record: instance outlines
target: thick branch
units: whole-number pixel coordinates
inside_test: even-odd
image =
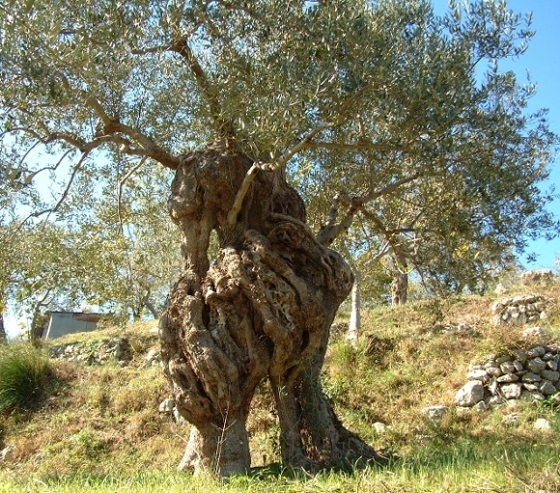
[[[335,219],[338,214],[338,207],[342,201],[339,196],[335,197],[332,207],[329,210],[327,221],[321,228],[317,236],[317,241],[323,245],[328,246],[340,235],[348,231],[352,224],[355,214],[360,210],[368,203],[373,201],[382,196],[389,194],[399,187],[414,180],[419,177],[419,173],[414,174],[391,183],[379,190],[375,191],[371,191],[365,195],[357,197],[352,197],[349,202],[348,208],[344,217],[341,222],[335,225]]]
[[[361,197],[355,197],[350,200],[348,208],[344,217],[338,224],[331,223],[322,227],[317,235],[317,241],[324,246],[328,247],[340,235],[348,231],[348,230],[352,224],[355,214],[363,206],[363,201]],[[331,216],[336,217],[333,214],[335,206],[334,204],[330,211]]]
[[[222,120],[221,113],[221,107],[215,89],[209,80],[207,76],[187,42],[187,38],[184,37],[168,47],[170,51],[175,52],[182,56],[188,64],[200,89],[201,89],[207,100],[209,105],[210,113],[213,119],[217,130],[219,134],[223,134],[226,130],[226,123]]]
[[[381,189],[371,193],[366,196],[363,200],[364,204],[372,201],[380,197],[388,194],[403,185],[411,182],[419,178],[420,174],[418,171],[417,173],[401,179],[389,184]]]
[[[374,224],[382,235],[390,249],[397,255],[403,258],[410,258],[411,256],[410,252],[405,249],[402,242],[397,241],[401,234],[408,233],[414,233],[415,231],[412,225],[416,222],[416,218],[408,228],[388,229],[380,218],[376,215],[364,207],[359,211],[367,220]]]
[[[230,227],[234,227],[237,221],[237,218],[242,206],[245,197],[254,179],[257,174],[262,168],[258,163],[254,163],[247,172],[241,185],[237,193],[233,204],[228,214],[227,222]]]
[[[118,196],[118,213],[119,221],[121,229],[123,224],[122,215],[122,194],[124,186],[130,177],[140,169],[146,161],[147,157],[143,157],[120,181],[119,185]]]
[[[76,91],[83,97],[87,105],[92,108],[103,125],[96,137],[93,141],[87,143],[82,139],[72,134],[60,133],[50,133],[48,129],[43,125],[51,140],[64,140],[81,150],[83,152],[87,152],[92,149],[105,142],[113,142],[122,147],[121,151],[131,155],[145,156],[149,157],[169,168],[175,170],[180,163],[180,159],[159,146],[155,141],[138,130],[120,122],[119,118],[111,118],[105,111],[99,100],[85,91],[80,90]],[[76,92],[72,87],[64,75],[60,74],[62,82],[66,90],[70,93]],[[131,142],[118,135],[119,133],[124,134],[138,143],[142,149],[133,148]]]
[[[263,170],[268,171],[277,171],[284,167],[292,157],[304,149],[309,147],[311,142],[314,137],[324,130],[333,126],[329,124],[322,124],[313,130],[299,142],[271,163],[267,163],[263,165]]]
[[[324,124],[313,130],[299,142],[271,163],[254,163],[248,171],[236,195],[234,202],[228,214],[228,224],[231,228],[236,224],[238,215],[241,209],[243,201],[248,191],[250,186],[259,170],[272,172],[277,171],[285,167],[289,160],[300,151],[306,148],[311,139],[325,129],[330,127],[330,125]]]

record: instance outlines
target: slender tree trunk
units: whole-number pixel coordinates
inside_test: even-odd
[[[137,322],[141,320],[141,316],[143,309],[143,305],[139,306],[137,306],[131,307],[132,315],[133,322]]]
[[[407,302],[408,292],[408,277],[407,262],[406,258],[398,254],[393,257],[395,265],[395,272],[392,284],[392,306],[396,306],[404,304]]]
[[[170,214],[184,232],[184,272],[170,294],[160,324],[163,363],[179,412],[195,426],[180,467],[196,471],[205,469],[222,476],[246,472],[251,464],[245,424],[256,386],[267,376],[272,383],[281,426],[282,457],[285,465],[313,469],[338,463],[341,458],[354,459],[356,454],[348,454],[349,448],[355,449],[320,387],[319,379],[328,341],[329,328],[339,305],[348,294],[353,282],[352,272],[340,256],[317,242],[305,222],[305,208],[298,194],[288,186],[282,171],[257,174],[246,195],[236,222],[231,224],[228,214],[252,162],[245,156],[235,154],[218,144],[205,150],[187,155],[177,170],[169,203]],[[220,251],[211,267],[207,255],[211,230],[217,231]],[[318,429],[316,422],[320,422],[327,428]]]
[[[0,345],[7,344],[8,339],[7,336],[4,323],[4,314],[2,311],[0,314]]]
[[[42,307],[47,307],[49,303],[48,299],[50,295],[51,289],[48,289],[41,299],[36,302],[33,311],[33,317],[31,323],[29,334],[29,340],[33,346],[37,347],[40,344],[39,341],[43,336],[43,327],[39,325],[40,311]]]
[[[155,306],[149,298],[149,294],[148,296],[143,297],[143,302],[145,307],[149,310],[152,315],[156,320],[160,317],[160,313],[159,312],[156,308]]]
[[[397,272],[393,280],[392,285],[392,306],[396,306],[404,304],[407,302],[408,288],[408,274],[400,272]]]
[[[361,328],[361,309],[360,286],[361,277],[358,271],[354,271],[355,278],[351,294],[351,313],[348,333],[347,336],[348,341],[354,346],[356,346],[358,341],[360,328]]]

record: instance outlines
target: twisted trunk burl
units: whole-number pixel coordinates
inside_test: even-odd
[[[245,175],[253,163],[246,156],[228,151],[225,146],[217,145],[185,156],[176,172],[169,204],[170,215],[183,231],[184,272],[172,291],[160,323],[163,363],[178,410],[194,426],[180,468],[197,471],[205,468],[220,476],[247,472],[250,466],[250,455],[245,424],[255,389],[264,378],[270,378],[281,425],[281,450],[284,465],[311,469],[375,457],[375,451],[341,426],[321,389],[319,379],[328,340],[328,331],[338,307],[352,288],[353,274],[340,255],[318,243],[305,222],[305,207],[297,192],[287,184],[282,170],[257,174],[244,200],[235,225],[228,221],[228,215]],[[217,256],[210,266],[208,251],[212,231],[216,232],[219,244]]]

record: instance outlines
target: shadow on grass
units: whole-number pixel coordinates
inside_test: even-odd
[[[313,478],[322,474],[337,474],[350,476],[367,469],[381,469],[389,467],[400,459],[397,455],[390,455],[384,456],[378,455],[376,459],[365,462],[360,460],[355,464],[348,463],[337,466],[326,468],[322,468],[316,472],[311,472],[307,471],[302,468],[286,468],[281,463],[277,462],[272,463],[265,466],[253,467],[247,476],[253,479],[272,479],[282,477],[288,479],[304,480],[306,478]]]
[[[459,482],[469,477],[486,477],[510,484],[531,484],[541,487],[539,477],[547,476],[548,486],[560,487],[560,441],[554,439],[554,435],[543,435],[532,439],[525,436],[506,436],[496,433],[489,433],[483,436],[477,436],[467,433],[459,437],[455,437],[446,442],[437,439],[421,444],[415,449],[405,455],[387,454],[380,460],[369,464],[364,467],[345,467],[324,469],[314,474],[301,470],[290,470],[282,467],[281,463],[273,463],[263,467],[253,467],[247,478],[259,481],[284,480],[305,482],[314,480],[323,476],[336,476],[341,478],[376,477],[384,477],[406,478],[413,483],[417,478],[432,477],[436,483],[439,478],[454,478]],[[546,470],[557,471],[553,480]]]

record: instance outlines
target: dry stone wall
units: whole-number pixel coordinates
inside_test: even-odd
[[[525,399],[535,401],[542,401],[549,398],[554,402],[560,404],[560,348],[556,346],[536,345],[527,350],[515,350],[512,354],[501,357],[490,356],[484,363],[471,366],[467,376],[469,380],[456,394],[455,401],[457,406],[485,410],[492,406],[516,399]]]
[[[544,296],[537,294],[521,296],[505,298],[495,302],[492,306],[492,311],[495,325],[522,325],[528,323],[538,323],[539,320],[546,318],[546,314],[545,310],[547,305],[547,300]]]
[[[547,399],[560,406],[560,345],[546,345],[547,335],[540,326],[531,326],[523,329],[523,336],[527,341],[527,349],[519,349],[506,356],[488,356],[485,361],[471,366],[467,375],[468,381],[455,395],[455,404],[461,408],[475,408],[483,411],[494,405],[517,399],[525,399],[533,401],[542,401]],[[526,295],[500,299],[493,304],[491,309],[495,325],[518,326],[537,323],[546,318],[546,310],[550,300],[539,294]],[[534,282],[544,277],[538,273],[528,277]]]
[[[554,282],[555,278],[552,270],[548,269],[539,269],[527,271],[521,274],[520,279],[522,283],[527,286],[549,286]]]
[[[114,337],[102,339],[97,341],[81,342],[51,346],[49,349],[49,356],[54,359],[63,359],[67,361],[89,365],[101,365],[114,362],[123,367],[129,365],[133,359],[142,359],[142,366],[155,366],[161,364],[161,352],[156,338],[154,341],[154,346],[147,350],[135,350],[128,337]]]

